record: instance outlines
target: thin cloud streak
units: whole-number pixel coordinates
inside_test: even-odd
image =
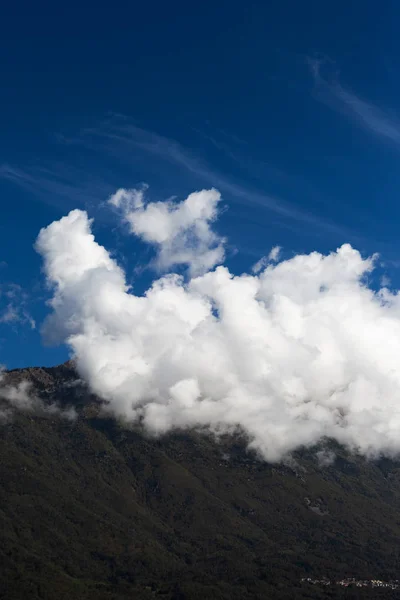
[[[19,285],[15,283],[5,282],[0,283],[0,324],[14,326],[28,324],[34,330],[36,326],[35,322],[28,309],[28,305],[30,300],[28,293]]]
[[[300,208],[291,203],[264,192],[248,188],[239,182],[215,170],[189,150],[176,141],[140,127],[129,118],[122,115],[113,114],[97,126],[84,129],[77,135],[70,136],[60,135],[56,137],[57,143],[69,148],[71,157],[70,161],[62,164],[48,161],[43,167],[22,167],[6,164],[0,165],[0,178],[14,184],[45,202],[62,210],[70,210],[72,203],[93,211],[100,206],[115,188],[112,171],[108,180],[94,171],[99,162],[111,165],[115,162],[117,171],[123,165],[133,167],[135,158],[147,156],[182,169],[198,180],[197,186],[216,187],[239,204],[246,207],[257,206],[276,215],[286,222],[298,227],[308,226],[312,235],[319,236],[327,233],[340,238],[340,241],[349,240],[356,242],[358,238],[352,231]],[[79,157],[79,168],[75,167],[73,161]]]
[[[209,185],[217,187],[223,192],[231,195],[242,204],[252,204],[266,209],[282,217],[301,223],[306,224],[345,238],[354,238],[354,234],[342,227],[297,208],[288,202],[265,193],[247,189],[242,185],[231,180],[209,167],[206,163],[195,156],[176,141],[137,126],[119,115],[103,123],[101,127],[84,130],[79,138],[69,140],[69,142],[82,144],[87,148],[98,151],[103,143],[103,149],[124,161],[130,161],[133,151],[137,149],[183,168]]]
[[[400,144],[400,120],[373,104],[366,101],[358,96],[352,91],[341,84],[335,75],[331,82],[321,76],[321,67],[327,60],[315,59],[308,59],[308,63],[315,85],[315,97],[322,102],[334,110],[343,114],[352,120],[358,123],[358,125],[371,132],[377,136],[385,138],[397,144]]]
[[[99,199],[107,196],[113,188],[97,178],[89,182],[85,180],[85,175],[71,166],[66,168],[55,164],[52,168],[42,167],[28,167],[22,168],[4,163],[0,165],[0,180],[7,181],[30,193],[47,204],[62,210],[69,210],[72,205],[79,205],[83,207],[94,207],[99,204]]]

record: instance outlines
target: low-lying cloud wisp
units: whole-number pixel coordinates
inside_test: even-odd
[[[95,241],[87,212],[76,210],[40,231],[36,246],[44,261],[45,273],[54,290],[52,310],[44,330],[55,332],[71,346],[81,376],[104,401],[109,412],[128,421],[141,420],[149,431],[160,434],[175,428],[204,427],[217,432],[235,431],[239,427],[248,435],[250,445],[269,461],[278,461],[301,445],[311,446],[327,436],[368,456],[380,454],[394,455],[400,451],[400,304],[398,292],[384,288],[377,292],[368,287],[367,276],[373,269],[376,257],[364,258],[347,243],[327,256],[315,252],[279,262],[276,250],[265,268],[258,273],[235,276],[224,266],[187,279],[170,273],[156,280],[143,296],[136,296],[126,283],[124,272],[106,250]],[[154,219],[165,218],[164,209],[146,206],[147,216],[153,211]],[[165,208],[169,216],[182,209],[183,204]],[[133,232],[144,237],[148,227],[142,224],[140,231],[132,227]],[[206,202],[212,192],[202,191],[200,197]],[[152,222],[155,231],[160,223]]]
[[[12,417],[14,411],[45,415],[59,416],[68,420],[73,421],[78,416],[73,406],[62,408],[56,402],[46,403],[35,394],[31,382],[27,380],[22,380],[16,384],[10,384],[7,380],[7,375],[4,367],[0,365],[0,421],[9,421]]]

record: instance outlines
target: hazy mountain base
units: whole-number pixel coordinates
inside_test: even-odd
[[[335,579],[345,577],[391,579],[399,578],[400,528],[400,463],[384,460],[371,463],[335,447],[338,457],[334,465],[320,467],[313,451],[298,453],[292,466],[268,465],[246,452],[244,441],[226,437],[218,441],[198,433],[179,433],[157,440],[147,438],[141,432],[122,428],[112,420],[99,418],[96,401],[77,380],[71,363],[52,369],[33,369],[7,373],[7,384],[29,379],[37,393],[48,402],[58,401],[60,405],[75,404],[80,415],[74,423],[53,415],[17,413],[0,427],[0,496],[1,566],[0,599],[123,599],[128,598],[203,599],[393,597],[393,590],[359,590],[318,588],[299,582],[302,576]]]

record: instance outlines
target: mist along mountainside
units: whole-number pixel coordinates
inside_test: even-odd
[[[1,384],[15,385],[24,380],[32,382],[31,392],[48,404],[55,400],[62,406],[75,405],[78,417],[72,421],[42,410],[17,411],[0,425],[0,532],[0,599],[117,600],[131,598],[197,599],[334,598],[391,598],[399,592],[391,590],[324,587],[300,581],[305,577],[336,580],[348,577],[389,580],[400,578],[400,463],[384,459],[371,463],[336,446],[336,463],[321,467],[314,450],[299,452],[290,464],[269,465],[246,451],[245,442],[238,437],[215,438],[199,432],[179,432],[160,439],[151,439],[137,428],[128,428],[99,415],[99,403],[78,380],[72,362],[55,368],[9,371]]]

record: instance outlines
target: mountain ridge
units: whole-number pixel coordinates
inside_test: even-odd
[[[321,465],[314,450],[299,450],[288,464],[268,464],[246,449],[246,440],[238,436],[214,437],[198,431],[178,431],[161,438],[151,438],[138,427],[128,427],[98,413],[99,403],[78,378],[72,362],[57,366],[6,371],[2,386],[30,382],[30,394],[35,394],[47,404],[76,407],[77,419],[68,421],[57,414],[15,410],[11,418],[1,424],[0,503],[2,572],[0,598],[120,599],[131,598],[236,598],[240,599],[283,598],[354,597],[393,597],[393,591],[378,590],[318,589],[301,582],[301,577],[398,580],[400,525],[400,462],[387,459],[369,461],[329,442],[336,455],[334,464]]]

